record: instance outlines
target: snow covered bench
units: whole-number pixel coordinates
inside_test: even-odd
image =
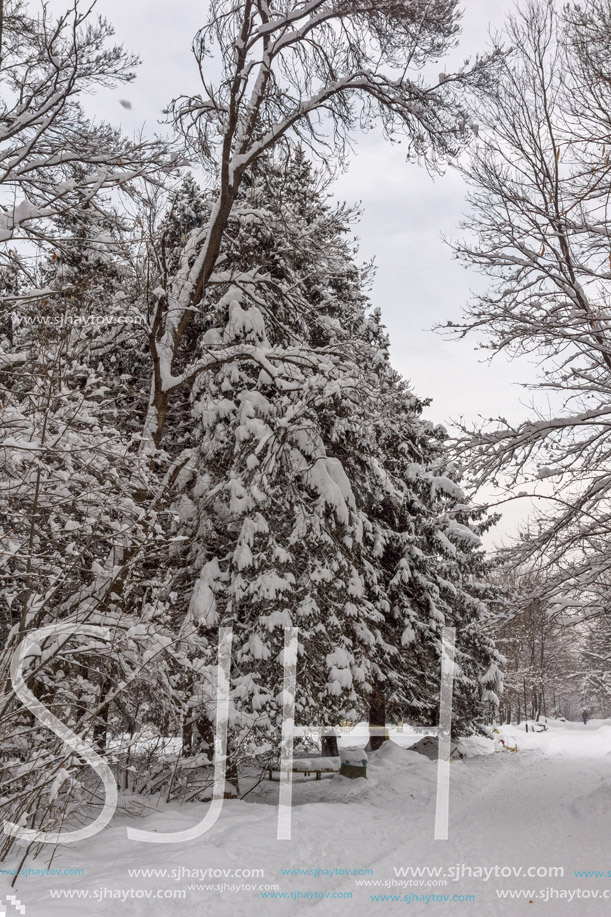
[[[320,780],[323,773],[340,773],[340,757],[325,757],[313,756],[315,757],[299,758],[293,759],[291,770],[292,772],[306,776],[316,775],[316,780]],[[274,779],[273,775],[275,771],[270,767],[268,771],[270,781]]]
[[[542,733],[540,732],[548,731],[548,727],[546,723],[539,721],[531,721],[525,720],[525,731],[529,733],[529,727],[531,732]]]

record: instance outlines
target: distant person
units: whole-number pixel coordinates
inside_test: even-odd
[[[586,725],[588,720],[588,714],[586,710],[583,710],[582,713],[582,717],[584,725]]]

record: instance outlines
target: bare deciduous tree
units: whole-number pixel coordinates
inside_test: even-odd
[[[516,564],[533,561],[555,577],[544,586],[566,602],[566,593],[577,589],[579,604],[601,606],[596,585],[611,563],[611,473],[611,317],[609,295],[611,276],[611,246],[608,207],[611,142],[611,82],[609,78],[609,11],[607,2],[559,9],[550,1],[529,4],[510,21],[508,39],[514,51],[503,63],[502,77],[480,108],[481,140],[464,172],[471,187],[471,214],[466,223],[470,235],[456,247],[462,260],[493,278],[488,292],[474,299],[461,326],[449,326],[455,334],[484,333],[484,346],[494,354],[535,357],[540,367],[540,380],[534,387],[545,396],[534,417],[516,426],[501,417],[465,431],[457,451],[477,484],[493,481],[506,485],[511,493],[543,493],[547,501],[512,554]],[[536,485],[546,480],[544,492]]]
[[[272,7],[264,0],[235,3],[217,0],[211,6],[211,21],[195,36],[194,51],[202,82],[202,94],[175,100],[170,111],[190,150],[210,171],[218,193],[209,224],[191,235],[179,271],[167,280],[163,295],[159,297],[150,335],[154,372],[146,434],[153,449],[160,445],[171,395],[206,369],[241,356],[233,351],[214,351],[195,361],[183,356],[181,371],[174,373],[189,324],[215,271],[223,236],[245,172],[262,156],[280,144],[306,147],[328,160],[341,162],[353,128],[381,121],[387,135],[407,138],[409,152],[433,169],[459,151],[470,132],[465,92],[487,86],[496,54],[450,74],[440,73],[438,82],[430,86],[421,74],[425,65],[438,58],[456,42],[459,26],[456,0],[428,0],[405,4],[388,0],[374,5],[366,0],[312,0],[306,3],[283,2]],[[288,355],[269,353],[263,368],[275,377],[278,363]],[[208,75],[206,62],[213,51],[221,70],[215,82],[213,64]],[[262,355],[252,350],[240,355],[262,361]]]
[[[93,19],[91,7],[80,8],[79,2],[55,19],[43,4],[37,14],[19,0],[10,0],[4,12],[2,58],[0,68],[2,95],[0,99],[0,242],[45,239],[45,227],[51,219],[89,200],[94,206],[100,190],[115,188],[161,167],[163,162],[160,146],[154,142],[130,143],[108,125],[93,125],[84,112],[78,97],[102,87],[132,81],[137,60],[118,46],[107,46],[114,31],[104,19]]]

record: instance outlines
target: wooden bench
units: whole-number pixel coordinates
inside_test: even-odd
[[[320,780],[322,774],[332,773],[331,774],[339,773],[341,765],[339,757],[310,757],[308,758],[294,758],[292,765],[291,772],[305,776],[310,776],[315,773],[315,780]],[[279,772],[270,766],[268,769],[269,781],[275,780],[273,774]]]

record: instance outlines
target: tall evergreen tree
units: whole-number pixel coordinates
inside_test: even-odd
[[[456,712],[460,729],[478,719],[482,700],[492,698],[500,682],[493,645],[481,632],[486,587],[477,582],[485,568],[478,540],[485,523],[472,523],[472,513],[444,454],[445,432],[421,417],[425,405],[390,366],[387,336],[364,291],[366,277],[357,267],[346,234],[353,211],[330,207],[305,157],[300,153],[287,163],[271,162],[249,175],[210,295],[194,319],[201,354],[240,343],[255,359],[236,359],[200,376],[191,396],[195,437],[188,481],[177,507],[177,534],[186,536],[178,577],[194,654],[213,657],[218,626],[232,624],[236,636],[232,674],[235,727],[276,742],[280,723],[284,626],[299,627],[298,718],[304,723],[336,723],[343,717],[360,718],[373,703],[376,717],[390,713],[429,723],[437,717],[441,626],[454,624],[458,631]],[[280,380],[268,372],[270,354],[282,348],[284,371]],[[192,716],[209,736],[210,696]],[[181,199],[194,195],[192,186],[185,188]]]

